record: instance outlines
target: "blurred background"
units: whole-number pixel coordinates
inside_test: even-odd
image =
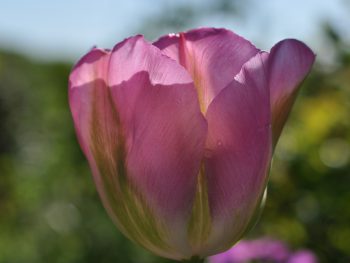
[[[350,34],[350,1],[344,0],[264,0],[179,0],[175,1],[159,0],[112,1],[72,0],[51,1],[37,0],[0,0],[0,263],[108,263],[112,262],[159,263],[172,262],[154,256],[124,238],[110,221],[98,198],[87,163],[81,152],[76,140],[67,101],[67,79],[73,63],[94,45],[111,48],[114,44],[133,34],[142,33],[151,41],[162,34],[184,30],[200,26],[226,27],[250,40],[262,49],[269,50],[274,43],[284,38],[297,38],[307,43],[317,54],[317,62],[311,74],[306,80],[277,148],[270,177],[266,207],[258,224],[247,237],[253,238],[267,235],[284,241],[293,249],[305,248],[314,251],[321,262],[350,263]]]

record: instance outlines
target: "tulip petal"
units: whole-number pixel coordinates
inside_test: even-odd
[[[70,75],[69,82],[69,101],[70,107],[73,117],[75,128],[80,145],[90,164],[94,161],[91,150],[89,141],[91,140],[90,127],[91,119],[94,109],[98,110],[103,108],[101,103],[102,99],[106,97],[106,93],[108,90],[107,85],[103,80],[106,76],[106,70],[108,66],[109,56],[110,56],[109,52],[101,49],[94,48],[76,64]],[[114,129],[113,125],[115,124],[110,111],[106,110],[107,111],[100,111],[97,115],[105,115],[106,123],[106,128],[100,132],[107,134],[100,137],[108,137],[108,133],[112,134]],[[106,144],[107,150],[109,149],[107,142]],[[95,98],[93,103],[90,102]],[[95,166],[92,170],[96,170]]]
[[[208,182],[208,191],[213,230],[203,250],[203,257],[223,251],[238,240],[249,225],[250,220],[260,205],[266,184],[267,177],[271,155],[271,134],[270,115],[269,92],[266,79],[265,64],[267,57],[267,53],[259,53],[246,63],[234,81],[224,89],[220,93],[213,101],[209,107],[206,117],[208,122],[208,135],[206,145],[205,171]]]
[[[177,250],[190,254],[189,247],[186,243],[187,236],[186,227],[191,211],[195,195],[199,167],[204,148],[206,133],[206,123],[200,112],[193,84],[184,84],[168,86],[160,85],[153,86],[149,81],[147,75],[140,73],[129,81],[112,88],[116,104],[123,119],[123,124],[126,133],[127,147],[127,164],[129,179],[135,189],[147,202],[150,207],[169,229],[174,242],[178,246]],[[132,114],[128,108],[132,107]],[[142,87],[138,86],[142,82]]]
[[[288,39],[277,43],[271,50],[268,65],[269,82],[271,101],[272,122],[273,138],[273,145],[275,146],[296,98],[297,92],[303,79],[307,76],[314,62],[315,56],[313,52],[303,43],[297,40],[292,39]]]
[[[181,214],[179,208],[187,204],[177,198],[173,198],[175,193],[180,198],[189,199],[188,194],[181,194],[187,186],[193,187],[187,180],[195,179],[197,175],[201,156],[199,152],[203,151],[206,132],[206,123],[200,111],[192,79],[184,69],[174,61],[163,55],[158,48],[144,41],[140,35],[116,46],[113,51],[109,65],[109,81],[116,106],[121,116],[125,130],[130,134],[128,149],[132,149],[128,158],[130,169],[134,170],[142,168],[142,172],[133,172],[130,176],[136,176],[135,183],[140,183],[144,181],[145,187],[153,188],[144,191],[148,194],[158,194],[163,191],[163,195],[159,196],[157,202],[161,202],[164,209],[173,215],[173,213]],[[129,76],[134,71],[134,76],[126,81],[124,76]],[[149,176],[144,175],[147,169],[153,170]],[[186,169],[193,166],[195,171],[191,167],[189,176]],[[165,184],[157,188],[155,184]],[[193,158],[184,158],[189,154]],[[180,180],[181,182],[176,182],[176,178]],[[178,185],[179,189],[174,184]]]
[[[79,140],[91,166],[100,196],[110,215],[124,234],[131,239],[159,255],[175,259],[182,259],[192,255],[186,242],[187,234],[186,226],[189,219],[195,194],[200,161],[203,153],[207,128],[206,122],[199,109],[196,92],[190,78],[185,69],[169,58],[161,54],[159,50],[138,36],[126,40],[114,48],[112,52],[104,55],[92,50],[73,70],[70,80],[70,104]],[[100,54],[99,59],[89,59],[97,56],[94,52]],[[135,63],[140,57],[144,63]],[[84,79],[88,80],[85,84]]]
[[[177,61],[186,68],[191,75],[194,81],[201,107],[202,112],[205,113],[209,105],[216,95],[230,83],[235,75],[239,72],[243,64],[256,54],[259,50],[253,46],[250,42],[230,31],[224,29],[202,28],[178,34],[172,34],[162,37],[153,44],[160,48],[163,53]]]
[[[128,80],[137,73],[143,71],[148,72],[152,84],[160,84],[164,85],[193,83],[192,79],[186,70],[182,69],[176,62],[161,53],[158,48],[146,42],[142,36],[138,35],[139,36],[132,37],[125,40],[115,46],[111,55],[111,60],[109,66],[109,72],[108,81],[110,86],[114,86]]]

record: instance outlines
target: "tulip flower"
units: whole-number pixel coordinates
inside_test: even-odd
[[[284,40],[275,45],[269,53],[258,49],[248,41],[232,32],[224,29],[202,28],[178,34],[169,34],[150,44],[140,35],[128,38],[118,44],[111,50],[95,48],[90,51],[74,66],[69,78],[69,102],[79,143],[90,165],[98,192],[105,208],[116,225],[130,239],[158,255],[177,260],[189,259],[193,257],[203,258],[226,250],[236,243],[252,225],[262,205],[273,150],[291,108],[300,84],[310,70],[314,60],[314,53],[304,44],[296,40]]]

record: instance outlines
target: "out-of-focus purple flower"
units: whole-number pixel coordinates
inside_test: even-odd
[[[282,241],[269,238],[262,238],[255,240],[246,240],[242,241],[235,246],[231,249],[223,253],[210,257],[209,262],[212,263],[248,263],[253,261],[256,262],[287,263],[317,263],[317,258],[311,251],[307,250],[300,250],[294,253],[290,251],[287,245]]]
[[[211,263],[239,263],[248,262],[251,260],[259,260],[257,259],[265,260],[269,260],[273,261],[282,262],[286,260],[289,256],[289,250],[286,244],[278,240],[274,240],[269,238],[262,238],[262,239],[242,241],[228,251],[224,253],[219,254],[211,258]]]
[[[297,251],[289,257],[287,263],[316,263],[318,262],[316,257],[311,251],[307,250],[300,250],[298,251]]]

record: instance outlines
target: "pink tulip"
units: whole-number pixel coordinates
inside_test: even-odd
[[[196,256],[203,258],[226,250],[239,240],[252,224],[262,202],[273,150],[292,105],[299,86],[310,70],[314,60],[314,53],[304,44],[296,40],[284,40],[275,45],[269,53],[261,51],[246,40],[232,32],[224,29],[202,28],[183,33],[166,35],[152,44],[140,36],[131,37],[119,43],[111,50],[94,48],[79,61],[72,70],[69,83],[69,101],[79,142],[92,170],[97,189],[104,205],[114,222],[127,237],[160,256],[180,260]]]

